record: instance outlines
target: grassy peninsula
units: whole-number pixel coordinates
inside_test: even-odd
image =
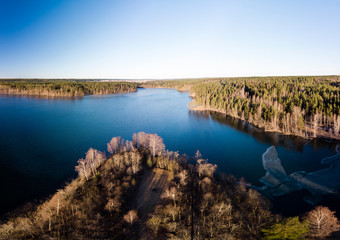
[[[4,80],[0,80],[0,94],[23,95],[28,95],[48,97],[76,97],[88,95],[99,95],[120,93],[133,92],[137,91],[138,84],[130,82],[102,82],[98,81],[76,80],[42,80],[44,79],[30,80],[26,79],[8,80],[2,79]]]
[[[114,137],[107,145],[108,155],[90,147],[84,158],[80,159],[75,169],[79,176],[41,204],[15,212],[10,218],[0,224],[0,239],[7,239],[298,239],[326,237],[339,229],[339,223],[333,212],[325,207],[318,207],[301,218],[297,217],[284,218],[271,212],[270,202],[253,189],[247,187],[242,181],[233,177],[216,173],[217,166],[209,163],[197,152],[195,157],[189,157],[166,149],[162,139],[158,135],[141,132],[133,135],[133,141],[126,141],[119,137]],[[322,231],[318,227],[316,219],[321,215],[326,217],[321,221]]]
[[[246,121],[251,124],[268,131],[278,132],[289,135],[295,135],[307,138],[319,138],[340,139],[340,76],[300,76],[295,77],[259,77],[237,78],[192,79],[169,81],[156,81],[146,83],[146,87],[158,87],[175,88],[179,90],[190,90],[190,95],[195,99],[190,105],[191,110],[209,110],[219,112]]]

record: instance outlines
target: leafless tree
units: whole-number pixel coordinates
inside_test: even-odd
[[[85,159],[80,159],[76,162],[78,162],[78,164],[75,168],[75,171],[79,173],[78,174],[81,178],[85,177],[87,181],[88,179],[88,172],[87,161],[86,163]]]
[[[147,134],[144,132],[140,132],[136,134],[135,132],[133,135],[133,143],[135,146],[135,147],[139,149],[141,147],[146,147],[147,143]]]
[[[179,157],[179,153],[177,150],[176,152],[172,151],[166,150],[164,155],[170,160],[173,160],[178,158]]]
[[[154,157],[157,153],[162,153],[164,151],[165,147],[164,143],[162,138],[156,134],[149,134],[149,148],[151,152],[151,153]]]
[[[186,185],[187,183],[188,174],[187,170],[182,170],[177,176],[180,180],[180,184],[182,185]]]
[[[217,167],[217,164],[213,165],[209,163],[207,163],[207,160],[202,159],[198,159],[197,161],[196,168],[200,178],[204,176],[211,177],[212,177]]]
[[[148,227],[150,227],[154,233],[156,235],[157,235],[160,225],[162,222],[162,218],[158,216],[155,214],[151,214],[151,216],[148,221],[147,223]]]
[[[92,174],[96,174],[97,173],[97,169],[100,165],[106,158],[105,154],[104,153],[92,148],[90,148],[86,154],[85,160],[88,164],[88,166],[90,166]]]
[[[124,146],[124,140],[120,137],[113,137],[109,143],[107,145],[108,152],[112,153],[110,154],[114,154],[118,152],[119,152],[122,146],[123,144]]]
[[[138,150],[141,146],[142,147],[150,149],[152,155],[154,156],[159,153],[163,153],[165,149],[165,146],[161,137],[156,134],[150,134],[142,132],[140,132],[136,134],[133,134],[133,144]]]
[[[202,155],[198,149],[195,154],[195,158],[198,159],[202,158]]]
[[[127,141],[125,142],[126,150],[127,151],[131,151],[135,150],[135,149],[134,145],[132,141]]]
[[[334,128],[334,134],[337,136],[339,136],[340,128],[340,116],[338,116],[334,114],[333,119],[334,125],[333,130]]]
[[[109,211],[111,213],[113,211],[119,211],[121,204],[121,203],[117,197],[113,198],[110,198],[107,203],[105,207],[105,209]]]
[[[315,113],[313,117],[313,131],[314,137],[316,137],[319,124],[320,119],[322,115],[319,113]]]
[[[228,203],[227,203],[222,202],[217,204],[212,207],[212,211],[215,215],[216,219],[220,219],[223,215],[230,216],[231,216],[232,210],[232,205]]]
[[[176,208],[176,201],[177,195],[178,193],[177,188],[173,187],[169,188],[168,188],[161,194],[161,198],[166,199],[171,199],[173,202],[173,204]]]
[[[127,222],[131,224],[132,225],[138,220],[138,216],[136,210],[131,210],[125,215],[124,215],[123,219]]]
[[[115,155],[113,158],[113,165],[116,171],[120,172],[125,169],[124,168],[124,166],[125,168],[123,158],[121,155]]]
[[[171,205],[166,205],[164,209],[165,214],[170,215],[173,222],[176,221],[176,216],[177,218],[180,208],[178,207],[176,207],[170,204]]]
[[[141,158],[140,154],[139,154],[136,152],[131,152],[131,163],[132,173],[135,174],[141,169]]]
[[[311,237],[320,238],[324,238],[331,235],[334,231],[338,231],[340,228],[339,222],[337,218],[335,217],[334,212],[330,211],[330,209],[326,207],[321,206],[317,206],[316,208],[308,213],[306,219],[308,220],[310,229],[310,235]]]
[[[80,159],[78,160],[78,164],[75,168],[75,169],[78,173],[80,177],[85,177],[87,181],[91,175],[93,175],[97,173],[97,169],[106,158],[105,154],[104,153],[92,148],[90,148],[86,154],[86,155],[85,159]]]

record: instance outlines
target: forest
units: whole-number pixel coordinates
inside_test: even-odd
[[[214,82],[229,79],[227,78],[191,78],[193,79],[189,78],[188,79],[184,79],[164,80],[160,80],[148,81],[141,84],[141,87],[148,88],[167,88],[176,89],[179,91],[186,91],[190,90],[192,86],[203,83]]]
[[[157,81],[146,83],[150,87],[160,87],[190,90],[190,94],[194,99],[189,106],[192,110],[207,110],[216,111],[246,121],[251,124],[268,131],[273,131],[283,133],[288,135],[291,134],[307,138],[323,138],[340,139],[340,76],[294,76],[292,77],[258,77],[236,78],[192,79],[169,81]]]
[[[191,88],[191,93],[195,98],[198,105],[210,107],[233,117],[239,118],[246,121],[267,131],[275,131],[310,138],[322,137],[340,139],[340,79],[329,77],[273,77],[271,78],[255,78],[218,81],[219,82],[205,83],[196,85]]]
[[[48,97],[76,97],[88,95],[96,95],[111,94],[120,93],[133,92],[137,91],[138,84],[129,82],[102,82],[98,81],[78,80],[47,80],[41,79],[33,80],[24,79],[10,80],[2,79],[0,82],[0,94],[27,95],[41,96]]]
[[[304,215],[285,218],[272,212],[271,203],[255,190],[247,187],[243,180],[217,172],[217,166],[208,162],[198,151],[195,156],[191,157],[167,150],[161,137],[156,134],[140,132],[132,136],[132,141],[126,141],[120,137],[114,137],[107,145],[107,154],[92,148],[88,150],[84,158],[79,159],[76,167],[77,177],[39,205],[29,204],[15,211],[6,219],[0,223],[0,239],[7,239],[324,239],[340,229],[339,222],[334,213],[326,207],[319,206]]]

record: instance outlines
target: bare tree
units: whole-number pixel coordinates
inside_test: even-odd
[[[86,154],[86,155],[85,159],[80,159],[78,160],[78,164],[75,168],[76,172],[78,172],[78,173],[81,178],[85,177],[87,181],[91,175],[91,174],[95,174],[97,173],[97,169],[106,158],[105,154],[104,153],[92,148],[90,148]]]
[[[156,134],[149,134],[142,132],[140,132],[136,134],[133,134],[133,145],[138,149],[142,147],[150,149],[151,152],[153,156],[154,156],[159,153],[163,153],[165,148],[165,146],[161,137]]]
[[[97,169],[100,165],[106,158],[105,154],[95,149],[91,148],[90,148],[86,154],[85,161],[86,161],[88,166],[90,167],[92,174],[96,174],[97,173]]]
[[[176,208],[176,200],[178,192],[176,188],[174,187],[170,187],[172,188],[168,188],[162,193],[161,198],[166,199],[171,199],[173,202],[173,204]]]
[[[228,203],[222,202],[217,204],[212,207],[212,211],[215,215],[216,219],[218,219],[222,217],[224,215],[231,216],[232,210],[232,205]]]
[[[177,176],[180,180],[180,184],[182,185],[186,185],[187,183],[188,174],[187,170],[182,170],[180,173],[179,172]]]
[[[207,163],[207,160],[202,159],[198,159],[197,161],[196,168],[199,175],[199,177],[205,176],[210,177],[212,177],[217,167],[217,164],[213,165],[209,163]]]
[[[179,157],[179,153],[177,150],[176,152],[172,151],[166,150],[164,155],[169,159],[172,160],[176,159]]]
[[[148,227],[153,231],[155,235],[157,235],[160,225],[162,222],[162,218],[161,218],[155,214],[151,214],[151,216],[147,222]]]
[[[164,143],[162,138],[156,134],[149,134],[149,142],[148,146],[151,151],[152,155],[154,156],[158,153],[162,153],[164,151],[165,147]]]
[[[134,145],[132,141],[127,141],[125,142],[126,150],[127,151],[131,151],[135,150],[135,149]]]
[[[198,159],[202,158],[202,155],[198,149],[195,154],[195,158]]]
[[[122,146],[123,144],[124,146],[124,141],[120,136],[118,137],[113,137],[109,143],[108,142],[107,147],[108,151],[112,154],[116,154],[115,153],[119,152]]]
[[[326,207],[321,206],[317,206],[316,208],[308,213],[306,219],[308,220],[310,229],[310,235],[311,237],[320,238],[324,238],[331,235],[334,231],[338,231],[340,228],[339,222],[337,218],[335,217],[334,212],[330,211],[330,209]]]
[[[321,114],[317,113],[315,113],[313,117],[313,131],[314,137],[316,137],[319,124],[320,118],[321,118]]]
[[[334,134],[337,136],[339,136],[340,128],[340,116],[338,116],[334,114],[333,119],[334,125],[333,129],[334,127]]]
[[[176,207],[170,204],[171,205],[166,205],[164,209],[164,213],[167,215],[170,215],[173,222],[177,221],[176,220],[176,216],[177,218],[180,208],[178,207]]]
[[[135,174],[141,169],[141,158],[140,154],[139,154],[136,152],[131,152],[131,163],[132,173]]]
[[[119,172],[123,171],[125,169],[124,160],[123,162],[123,157],[120,155],[116,155],[113,157],[113,161],[112,162],[115,169],[116,170]]]
[[[111,213],[113,211],[119,211],[120,207],[121,207],[121,203],[117,197],[113,198],[110,198],[107,203],[105,207],[106,211],[107,210]]]
[[[85,177],[87,181],[88,179],[88,172],[87,174],[88,169],[87,164],[85,160],[86,159],[80,159],[76,162],[78,162],[78,164],[79,165],[75,166],[75,171],[79,173],[78,174],[81,178]]]
[[[293,109],[291,117],[293,120],[292,126],[292,130],[294,129],[295,132],[298,132],[298,120],[301,115],[301,111],[302,112],[300,107],[294,106]]]
[[[132,225],[138,220],[138,216],[136,210],[131,210],[125,215],[124,215],[123,219],[127,222],[131,224]]]
[[[136,134],[135,132],[133,135],[133,143],[138,150],[141,147],[146,147],[147,143],[147,134],[144,132],[140,132]]]

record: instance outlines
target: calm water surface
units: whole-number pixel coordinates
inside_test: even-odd
[[[106,143],[114,136],[121,136],[126,139],[131,139],[133,133],[141,131],[152,133],[156,133],[162,137],[168,149],[177,151],[193,156],[198,149],[210,162],[218,164],[219,170],[240,177],[244,177],[248,182],[259,186],[263,185],[257,180],[266,173],[262,166],[261,156],[269,146],[275,145],[283,166],[288,174],[299,170],[312,171],[327,167],[320,164],[321,158],[335,154],[334,144],[320,141],[314,141],[307,144],[300,139],[291,137],[281,137],[276,134],[265,134],[238,121],[231,119],[227,119],[219,114],[201,113],[188,111],[187,105],[190,100],[188,94],[166,89],[140,89],[135,93],[99,96],[88,96],[77,99],[45,99],[29,97],[0,96],[0,213],[3,214],[25,202],[45,197],[52,193],[66,181],[76,176],[74,169],[77,160],[83,156],[90,146],[106,152]],[[310,208],[301,200],[292,200],[296,206],[294,210],[287,210],[287,199],[278,199],[281,207],[280,211],[294,213]]]

